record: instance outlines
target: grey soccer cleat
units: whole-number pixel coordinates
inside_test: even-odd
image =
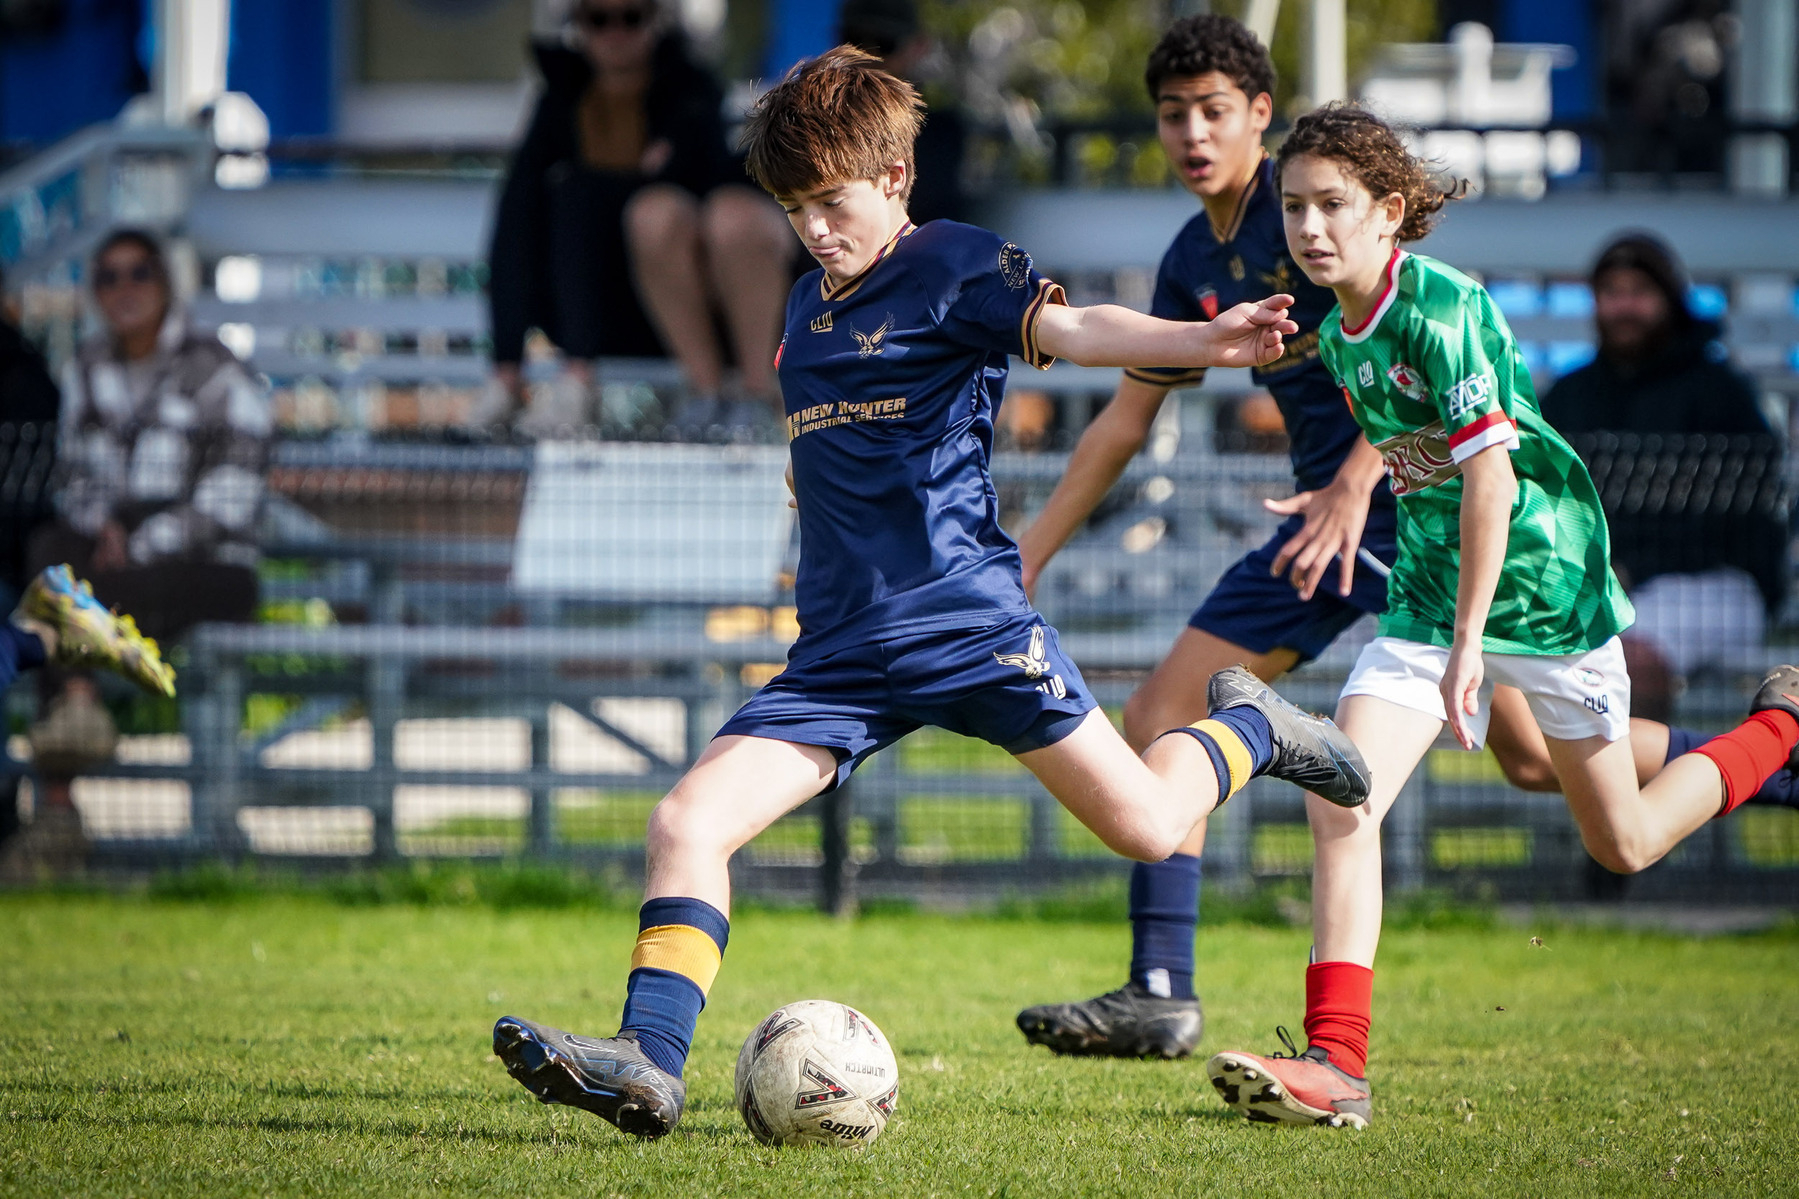
[[[1080,1002],[1040,1005],[1025,1009],[1016,1017],[1019,1028],[1029,1043],[1043,1045],[1060,1055],[1174,1059],[1189,1056],[1201,1040],[1204,1015],[1198,998],[1178,999],[1155,996],[1134,981],[1113,992]]]
[[[1789,665],[1778,666],[1764,678],[1751,703],[1750,715],[1768,710],[1784,711],[1799,721],[1799,666]],[[1799,746],[1795,746],[1784,769],[1799,773]]]
[[[1273,757],[1264,774],[1293,783],[1337,805],[1356,808],[1367,801],[1371,784],[1370,772],[1354,743],[1329,719],[1313,716],[1294,706],[1248,670],[1238,665],[1212,675],[1207,689],[1210,713],[1237,706],[1252,706],[1267,719],[1272,729]]]
[[[612,1038],[587,1038],[508,1015],[495,1023],[493,1049],[512,1077],[546,1104],[566,1104],[596,1114],[628,1133],[648,1140],[669,1133],[680,1120],[685,1101],[685,1083],[656,1067],[640,1049],[634,1036],[625,1034]]]

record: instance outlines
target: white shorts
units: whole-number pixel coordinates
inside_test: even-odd
[[[1581,654],[1546,656],[1483,653],[1485,676],[1476,714],[1467,721],[1479,747],[1484,745],[1491,714],[1490,697],[1495,682],[1522,690],[1544,735],[1560,740],[1577,740],[1599,735],[1612,742],[1629,734],[1630,684],[1619,639],[1614,636],[1600,647]],[[1370,696],[1447,721],[1447,716],[1439,688],[1447,666],[1448,649],[1392,637],[1377,637],[1361,652],[1341,694]]]

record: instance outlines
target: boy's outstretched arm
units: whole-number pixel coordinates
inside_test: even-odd
[[[1299,327],[1286,315],[1294,297],[1281,293],[1257,303],[1243,302],[1205,323],[1160,320],[1117,305],[1099,305],[1081,308],[1053,305],[1043,308],[1037,327],[1037,346],[1046,354],[1086,366],[1247,367],[1265,365],[1281,356],[1283,336],[1297,333]]]

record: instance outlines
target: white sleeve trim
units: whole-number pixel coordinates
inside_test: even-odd
[[[1459,445],[1452,446],[1451,451],[1452,460],[1459,465],[1481,451],[1501,444],[1509,451],[1514,452],[1520,448],[1520,440],[1517,426],[1510,419],[1491,426]]]

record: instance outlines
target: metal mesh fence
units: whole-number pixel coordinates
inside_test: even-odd
[[[73,852],[24,864],[26,877],[68,869],[142,871],[225,857],[333,864],[428,858],[539,858],[638,871],[648,812],[733,710],[779,670],[795,631],[791,587],[797,550],[779,446],[575,440],[524,446],[291,441],[274,454],[258,623],[201,626],[176,650],[182,698],[172,706],[107,692],[121,735],[114,760],[96,763],[72,784],[81,827]],[[1007,755],[993,746],[928,728],[873,758],[844,789],[781,820],[738,855],[737,884],[746,891],[942,895],[1018,892],[1124,868]],[[1617,526],[1621,561],[1704,582],[1673,593],[1659,619],[1671,718],[1702,730],[1731,726],[1763,669],[1786,656],[1787,493],[1780,445],[1613,440],[1582,444]],[[1172,409],[1115,494],[1045,574],[1036,598],[1103,703],[1115,716],[1219,574],[1272,530],[1260,500],[1291,488],[1284,454],[1219,435],[1213,405],[1193,397]],[[1559,795],[1510,787],[1489,755],[1434,750],[1386,824],[1387,869],[1396,881],[1512,897],[1571,897],[1602,889]],[[1799,812],[1754,806],[1706,829],[1632,885],[1643,895],[1790,902],[1799,896]],[[1294,788],[1258,781],[1211,822],[1207,874],[1224,882],[1306,875],[1312,847]],[[1067,464],[1062,449],[997,454],[993,476],[1009,528],[1029,520]],[[1366,620],[1281,685],[1294,701],[1326,712],[1372,625]],[[43,814],[28,736],[36,694],[24,683],[8,697],[22,820]],[[0,501],[11,503],[44,452],[37,435],[6,438]]]

